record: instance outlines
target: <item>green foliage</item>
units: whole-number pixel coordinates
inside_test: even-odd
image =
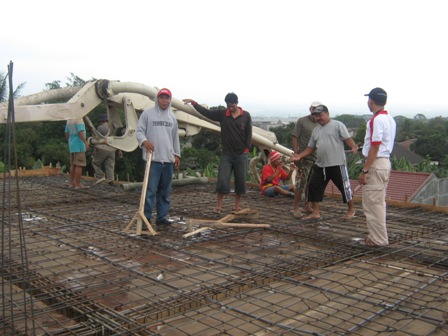
[[[24,123],[16,124],[16,132],[17,152],[19,165],[31,169],[35,161],[40,158],[47,166],[50,162],[54,165],[58,162],[61,164],[69,164],[69,156],[67,142],[66,144],[64,133],[65,122],[38,122],[34,123]],[[0,147],[4,148],[3,137],[0,140]]]
[[[417,171],[419,172],[438,173],[438,166],[434,164],[431,161],[428,155],[425,160],[425,161],[420,162],[417,167]]]
[[[405,118],[404,117],[397,120],[396,119],[397,127],[396,142],[400,142],[415,138],[415,130],[414,123],[411,119]]]
[[[2,72],[0,72],[0,102],[5,102],[8,100],[9,96],[9,83],[8,76]],[[19,97],[21,91],[27,83],[23,82],[25,83],[20,83],[13,91],[13,96],[15,97]]]
[[[70,76],[66,78],[67,82],[65,83],[65,87],[79,87],[84,85],[87,81],[72,73],[70,73]],[[45,83],[45,89],[47,90],[58,89],[62,88],[60,80],[55,80],[49,83]]]
[[[295,122],[291,122],[285,125],[283,124],[279,126],[271,128],[270,129],[276,136],[278,143],[288,148],[292,148],[292,133],[294,129],[295,125]]]
[[[353,128],[351,129],[358,128],[364,124],[365,126],[365,121],[362,117],[354,115],[343,114],[332,118],[341,122],[348,128]]]
[[[354,142],[359,145],[359,144],[363,144],[364,142],[366,131],[367,125],[365,122],[359,126],[354,137],[353,138]]]
[[[200,130],[202,131],[198,134],[192,137],[192,147],[202,149],[206,149],[217,154],[219,154],[221,150],[221,138],[219,134],[206,130]]]
[[[181,155],[181,164],[180,171],[187,171],[190,175],[194,175],[193,171],[201,172],[202,175],[209,177],[216,177],[217,173],[217,169],[219,165],[219,155],[204,148],[186,147],[188,146],[182,148]]]
[[[41,145],[36,148],[36,157],[40,157],[45,166],[51,164],[54,168],[58,163],[61,164],[68,165],[70,160],[69,153],[67,147],[67,142],[60,140],[53,140],[45,143]]]
[[[394,170],[396,170],[408,172],[414,172],[417,170],[416,169],[409,161],[402,157],[399,159],[397,159],[394,155],[391,159],[391,163],[393,171]]]
[[[208,163],[204,170],[203,176],[212,178],[216,178],[218,174],[219,165],[219,161],[215,161],[217,162],[212,162]]]
[[[391,158],[392,169],[394,170],[410,172],[419,172],[432,173],[436,175],[437,177],[442,178],[448,177],[448,172],[447,165],[440,165],[434,164],[428,155],[425,160],[421,162],[416,166],[412,165],[410,162],[403,158],[398,160],[395,156]]]
[[[125,181],[129,181],[134,182],[139,181],[139,182],[143,181],[146,162],[142,159],[142,152],[140,148],[138,148],[131,152],[124,152],[122,159],[118,158],[118,154],[116,157],[115,170],[115,174],[118,175],[119,180]]]
[[[8,92],[7,77],[4,73],[0,72],[0,102],[3,102],[7,100],[8,96]]]
[[[441,161],[448,154],[447,141],[446,135],[439,130],[437,133],[431,132],[418,138],[416,142],[411,145],[411,149],[421,156],[428,156],[434,161]]]
[[[359,175],[363,166],[360,164],[361,158],[359,154],[354,154],[350,155],[347,155],[347,166],[349,177],[353,179],[353,178],[356,179]]]
[[[59,80],[55,80],[49,83],[45,83],[45,86],[46,90],[60,89],[61,87],[61,81]]]

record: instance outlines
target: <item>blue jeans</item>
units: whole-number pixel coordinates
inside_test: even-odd
[[[265,189],[263,194],[264,196],[273,197],[279,196],[280,194],[274,191],[274,186],[273,186],[266,189]],[[281,188],[287,191],[289,191],[290,187],[289,185],[280,185]]]
[[[230,193],[230,182],[232,171],[234,173],[235,191],[236,194],[246,194],[246,181],[248,161],[248,155],[245,153],[238,155],[226,154],[222,154],[220,158],[220,164],[219,168],[217,184],[216,188],[216,192],[223,194],[227,194]]]
[[[168,214],[170,207],[170,195],[173,172],[173,163],[162,163],[153,161],[151,163],[146,195],[144,210],[144,214],[149,221],[152,216],[152,212],[154,205],[154,201],[156,201],[156,212],[157,210],[156,222],[157,222],[165,218]]]

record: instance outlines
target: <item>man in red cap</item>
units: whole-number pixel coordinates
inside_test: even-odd
[[[173,222],[168,218],[168,213],[170,209],[170,193],[174,168],[178,169],[180,164],[180,145],[178,131],[178,123],[171,109],[171,101],[172,95],[169,89],[164,88],[159,91],[153,108],[144,110],[140,116],[136,132],[136,137],[139,145],[142,150],[143,158],[146,162],[149,152],[152,152],[151,162],[144,209],[145,216],[150,221],[154,205],[156,205],[157,214],[156,221],[156,225],[169,225]]]
[[[286,181],[290,179],[293,172],[295,168],[295,164],[291,162],[289,173],[286,173],[283,167],[283,164],[281,160],[281,154],[274,150],[268,155],[268,163],[262,169],[261,188],[261,192],[264,196],[273,197],[280,195],[294,197],[294,193],[295,187],[293,184],[287,185],[280,185],[280,180]]]

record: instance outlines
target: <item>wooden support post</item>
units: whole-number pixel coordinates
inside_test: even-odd
[[[137,235],[146,234],[157,235],[157,233],[152,227],[144,213],[144,206],[146,197],[146,193],[149,176],[151,162],[152,156],[152,152],[148,152],[144,178],[141,195],[139,208],[137,213],[128,225],[124,230],[124,232],[132,233],[136,233]],[[146,224],[148,231],[142,231],[142,221]],[[137,225],[135,232],[130,230],[135,221]]]

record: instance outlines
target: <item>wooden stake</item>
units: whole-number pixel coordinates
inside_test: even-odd
[[[148,220],[144,214],[144,207],[146,196],[147,187],[149,176],[151,162],[152,156],[152,152],[148,152],[144,178],[142,189],[142,195],[141,193],[140,203],[138,211],[134,217],[128,225],[124,230],[124,232],[132,233],[136,233],[137,235],[146,234],[157,235],[157,233],[152,227]],[[137,222],[137,226],[135,231],[131,231],[130,229],[135,221]],[[142,231],[142,222],[144,222],[149,232],[145,231]]]

